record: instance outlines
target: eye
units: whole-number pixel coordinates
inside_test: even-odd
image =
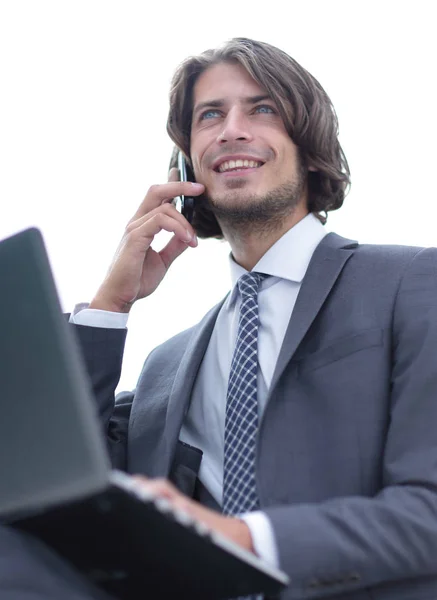
[[[219,111],[218,111],[214,109],[211,109],[204,112],[200,115],[199,120],[211,119],[216,117],[219,116]]]
[[[275,110],[269,105],[260,105],[255,108],[255,111],[262,114],[266,114],[270,113],[275,114]]]

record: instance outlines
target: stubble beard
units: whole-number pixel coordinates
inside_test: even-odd
[[[218,196],[207,196],[206,200],[224,232],[243,234],[249,233],[253,234],[266,235],[282,227],[285,218],[289,217],[300,203],[305,185],[306,170],[301,166],[296,177],[280,185],[262,196],[255,194],[245,194],[243,189],[247,181],[243,178],[236,178],[228,183],[228,191]]]

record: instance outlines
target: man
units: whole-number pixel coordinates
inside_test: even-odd
[[[337,139],[337,122],[330,100],[316,80],[286,54],[268,45],[239,37],[221,48],[187,60],[176,73],[171,90],[168,132],[193,167],[197,184],[173,181],[152,187],[125,232],[107,276],[90,305],[73,316],[107,433],[113,465],[148,478],[139,480],[238,543],[288,572],[292,583],[282,598],[406,599],[423,600],[437,597],[437,373],[433,361],[437,340],[437,253],[419,248],[367,246],[324,232],[325,213],[341,206],[349,179],[348,165]],[[113,396],[120,372],[127,315],[134,302],[154,292],[171,264],[188,246],[197,247],[196,235],[225,238],[231,246],[231,294],[198,324],[155,349],[146,361],[135,392],[120,395],[114,407]],[[181,193],[199,198],[192,226],[173,207],[170,200]],[[150,247],[155,234],[164,229],[175,235],[159,254]]]

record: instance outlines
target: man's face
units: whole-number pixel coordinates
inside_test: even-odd
[[[297,148],[289,136],[275,104],[260,85],[254,81],[244,68],[236,64],[220,63],[211,67],[200,75],[194,87],[193,114],[191,133],[191,154],[196,180],[204,184],[212,204],[225,209],[243,209],[249,204],[257,203],[274,194],[275,190],[293,188],[298,192],[299,197],[293,199],[295,205],[302,193],[302,177],[301,164]]]

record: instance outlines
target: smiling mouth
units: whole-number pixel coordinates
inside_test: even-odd
[[[234,161],[235,160],[226,161],[220,164],[215,170],[216,172],[221,173],[244,170],[247,169],[252,169],[261,167],[264,163],[260,161],[246,160],[239,159]]]

